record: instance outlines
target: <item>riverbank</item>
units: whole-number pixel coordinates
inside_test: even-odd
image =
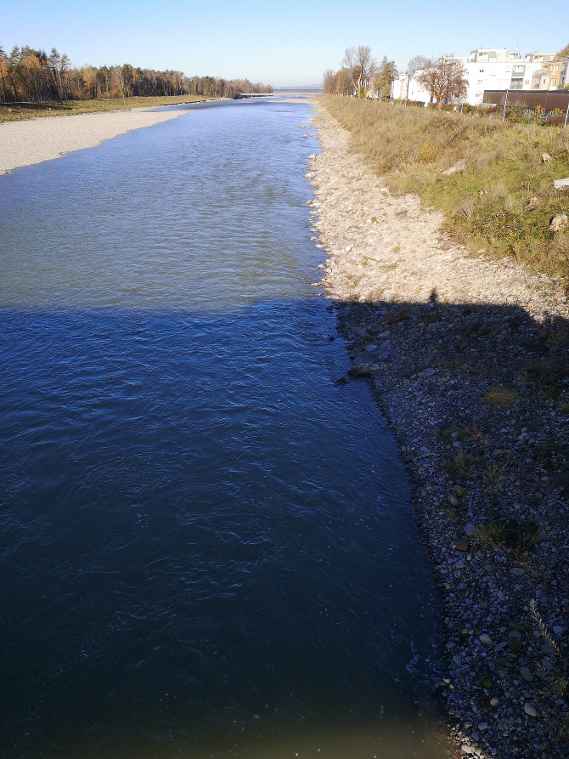
[[[566,359],[569,342],[569,308],[559,284],[510,262],[476,258],[442,232],[443,215],[423,209],[417,196],[393,196],[361,155],[351,152],[350,135],[321,106],[317,120],[323,153],[313,158],[308,176],[315,186],[314,223],[328,256],[322,281],[335,304],[353,363],[349,375],[339,382],[368,378],[397,434],[415,484],[414,505],[428,543],[444,599],[445,673],[436,685],[447,707],[451,731],[462,755],[504,759],[542,756],[555,759],[567,756],[569,735],[567,641],[569,604],[568,529],[569,372]]]
[[[7,172],[19,167],[26,166],[57,158],[72,151],[93,147],[104,141],[133,130],[152,126],[181,116],[185,111],[150,111],[138,109],[129,111],[74,115],[63,118],[58,117],[37,119],[0,124],[0,174]]]
[[[569,177],[569,129],[532,123],[513,123],[486,116],[411,107],[352,98],[327,96],[323,102],[333,117],[350,132],[354,147],[374,172],[384,177],[388,188],[395,193],[415,193],[428,206],[444,213],[443,229],[452,239],[468,248],[474,254],[500,259],[510,258],[539,273],[561,278],[569,288],[569,192],[555,186]]]
[[[151,108],[189,104],[207,101],[210,97],[181,95],[183,96],[153,96],[118,98],[99,98],[41,103],[0,103],[0,123],[42,118],[65,117],[73,115],[129,111],[133,109]]]

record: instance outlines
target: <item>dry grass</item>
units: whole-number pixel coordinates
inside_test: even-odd
[[[392,192],[417,192],[425,203],[444,212],[446,231],[476,252],[511,257],[539,271],[569,279],[569,231],[553,234],[549,228],[551,217],[569,210],[569,191],[554,191],[553,179],[569,177],[569,129],[531,125],[511,125],[488,117],[416,108],[338,97],[326,97],[321,100],[327,109],[352,135],[354,149],[364,155],[378,174],[384,175]],[[467,162],[467,170],[447,177],[441,173],[462,158]],[[547,152],[553,159],[544,163],[541,156]]]
[[[186,96],[139,97],[121,98],[104,98],[89,100],[68,101],[63,103],[55,103],[20,105],[0,104],[0,123],[4,122],[24,120],[35,118],[71,115],[79,114],[129,110],[133,108],[177,105],[202,101],[207,99],[199,96]]]
[[[519,395],[514,389],[502,386],[494,386],[487,391],[484,397],[485,400],[492,405],[501,408],[509,408],[519,399]]]

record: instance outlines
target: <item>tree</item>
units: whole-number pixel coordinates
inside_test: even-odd
[[[325,94],[336,94],[336,85],[337,71],[329,70],[325,72],[323,82],[323,89]]]
[[[385,57],[384,57],[376,75],[374,79],[374,88],[382,99],[389,99],[391,96],[393,82],[397,79],[398,73],[396,65],[394,61],[390,61]]]
[[[418,80],[430,93],[431,101],[440,106],[462,97],[467,94],[468,83],[466,77],[466,72],[461,62],[451,57],[442,57],[437,61],[419,73]]]
[[[135,67],[129,65],[73,68],[68,57],[53,47],[48,57],[44,51],[27,47],[13,47],[9,56],[0,48],[0,102],[15,102],[19,100],[44,101],[104,97],[119,97],[167,95],[208,95],[214,97],[238,97],[241,92],[273,92],[269,84],[253,83],[246,79],[228,80],[211,77],[187,77],[183,72],[172,70],[160,71]]]
[[[67,99],[69,95],[69,88],[68,77],[71,66],[69,59],[66,54],[61,54],[53,47],[47,61],[53,85],[57,99],[61,101]]]
[[[8,58],[1,46],[0,47],[0,102],[6,102],[9,98],[9,65]]]
[[[353,87],[353,94],[359,97],[365,97],[369,88],[376,69],[376,65],[369,46],[360,45],[356,47],[346,49],[342,63],[343,67],[350,70]]]
[[[565,58],[569,57],[569,45],[568,43],[562,50],[561,49],[557,55],[558,58]]]

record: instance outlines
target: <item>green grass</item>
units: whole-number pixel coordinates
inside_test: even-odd
[[[128,110],[134,108],[173,105],[204,101],[205,97],[184,95],[184,96],[137,97],[121,98],[102,98],[86,100],[67,101],[63,103],[54,102],[42,104],[20,105],[0,104],[0,123],[46,117]]]
[[[391,190],[398,193],[417,193],[426,205],[442,211],[445,216],[445,231],[475,252],[501,257],[510,257],[540,272],[560,276],[569,283],[569,230],[554,235],[549,228],[551,217],[569,210],[569,191],[554,191],[553,179],[569,177],[569,128],[504,123],[500,120],[475,114],[469,115],[432,109],[406,108],[402,106],[348,98],[327,96],[321,101],[327,109],[352,135],[353,148],[364,156],[377,174],[384,175]],[[467,162],[467,170],[448,177],[441,173],[462,158]],[[543,163],[542,153],[548,153],[553,160]]]

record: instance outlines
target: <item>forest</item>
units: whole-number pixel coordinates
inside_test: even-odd
[[[14,48],[7,54],[0,45],[0,103],[35,103],[102,98],[119,98],[153,96],[171,96],[180,95],[235,98],[242,92],[272,92],[272,86],[265,84],[253,83],[246,79],[228,80],[211,76],[188,76],[180,71],[145,69],[126,64],[98,67],[87,65],[78,68],[73,66],[68,56],[59,52],[54,48],[49,53],[26,46]]]

